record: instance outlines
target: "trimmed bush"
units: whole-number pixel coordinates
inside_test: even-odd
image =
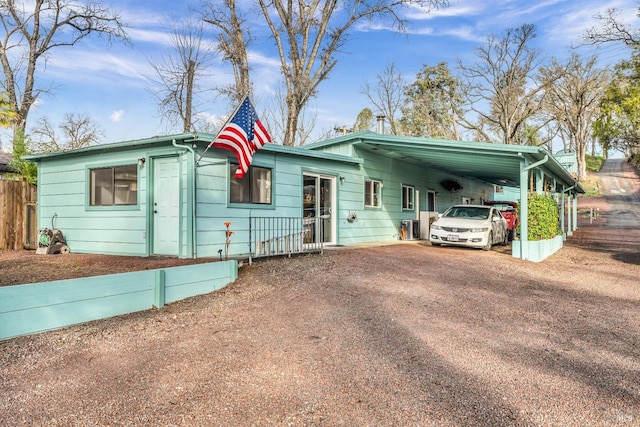
[[[528,240],[533,241],[550,239],[561,233],[559,229],[559,210],[553,197],[548,195],[528,194],[528,231],[527,236]],[[521,216],[520,207],[520,203],[518,206],[518,215]]]

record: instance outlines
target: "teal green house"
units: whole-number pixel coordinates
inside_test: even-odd
[[[158,255],[194,258],[250,257],[300,252],[324,247],[397,240],[428,238],[429,220],[451,205],[463,203],[478,204],[493,197],[495,186],[515,187],[525,196],[530,190],[552,192],[569,207],[563,227],[569,232],[574,229],[578,193],[584,192],[573,177],[556,159],[541,148],[394,136],[368,131],[346,135],[298,148],[267,144],[255,154],[249,171],[242,180],[233,176],[238,162],[230,151],[209,147],[216,135],[188,133],[93,146],[69,151],[32,155],[28,159],[38,163],[38,225],[62,230],[71,252],[147,256]]]

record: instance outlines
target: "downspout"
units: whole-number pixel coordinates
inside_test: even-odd
[[[525,166],[526,160],[523,156],[521,163],[520,176],[521,197],[520,204],[521,209],[520,228],[520,259],[528,259],[529,255],[528,254],[528,171],[542,164],[546,163],[549,159],[549,155],[545,153],[545,157],[541,160],[535,163]]]
[[[539,161],[530,165],[526,166],[522,171],[523,172],[527,171],[542,164],[546,163],[549,159],[549,155],[545,153],[545,157]]]
[[[191,154],[194,166],[193,168],[189,168],[187,172],[192,175],[191,205],[192,205],[190,221],[191,222],[190,227],[192,236],[191,255],[193,259],[197,258],[197,236],[195,224],[196,224],[196,184],[195,161],[195,152],[192,148],[187,145],[178,145],[176,139],[172,139],[172,144],[174,147],[188,150]]]

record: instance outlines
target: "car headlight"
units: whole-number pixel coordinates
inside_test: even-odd
[[[436,224],[432,224],[431,228],[435,230],[441,230],[442,228],[442,227]]]
[[[470,232],[474,233],[479,232],[484,232],[488,231],[488,227],[483,227],[481,228],[472,228],[471,227]]]

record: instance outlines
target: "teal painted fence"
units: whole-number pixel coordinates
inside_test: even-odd
[[[237,279],[238,269],[237,260],[218,262],[85,278],[21,285],[0,287],[0,340],[59,328],[71,325],[149,309],[154,307],[159,308],[168,303],[221,289]]]

